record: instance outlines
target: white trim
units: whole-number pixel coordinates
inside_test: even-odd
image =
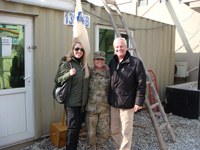
[[[40,16],[38,14],[30,13],[25,12],[15,11],[8,10],[0,9],[0,12],[7,13],[11,13],[17,15],[22,15],[35,16]]]
[[[60,10],[66,11],[70,11],[74,12],[75,10],[75,3],[76,2],[72,1],[67,0],[69,1],[57,0],[44,0],[46,1],[42,0],[5,0],[8,1],[19,3],[31,5],[43,7],[55,9]]]
[[[113,27],[104,25],[96,25],[95,28],[95,51],[99,51],[99,29],[101,28],[105,29],[114,30]]]

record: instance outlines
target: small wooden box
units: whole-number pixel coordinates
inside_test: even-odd
[[[58,148],[60,148],[66,146],[66,137],[67,129],[69,127],[67,127],[65,122],[63,126],[62,123],[63,122],[59,122],[55,123],[52,123],[50,126],[50,141]]]

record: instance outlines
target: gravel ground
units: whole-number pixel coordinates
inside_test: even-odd
[[[171,142],[169,133],[167,129],[163,129],[161,132],[167,148],[170,150],[200,150],[200,120],[190,119],[185,118],[177,116],[171,114],[167,114],[168,119],[175,134],[176,140],[175,144]],[[146,110],[138,112],[134,116],[134,125],[133,132],[132,145],[131,150],[158,150],[160,149],[158,141],[148,113]],[[20,150],[65,150],[65,147],[58,149],[53,145],[49,139],[50,138],[45,138],[41,140],[40,140],[29,146]],[[86,142],[86,138],[83,136],[79,138],[78,149],[79,150],[85,150],[89,149]],[[103,146],[103,150],[115,150],[112,137],[111,136]],[[160,117],[156,116],[157,120],[157,122],[161,125],[163,122],[162,117]],[[137,126],[138,125],[143,126],[147,128],[145,128]]]

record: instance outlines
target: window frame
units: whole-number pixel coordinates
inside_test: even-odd
[[[102,29],[114,30],[112,26],[104,25],[97,24],[95,27],[95,51],[99,51],[99,31],[100,27]],[[121,28],[118,28],[119,32],[122,34],[126,34],[126,33],[125,29]],[[134,31],[133,30],[129,30],[131,34],[132,38],[133,37],[133,33]],[[127,45],[128,48],[133,46],[131,46],[130,38],[129,40],[129,45]],[[131,54],[133,57],[133,50],[132,50],[128,52],[132,53]],[[114,37],[115,35],[115,39],[117,37],[115,33]],[[115,50],[114,53],[115,55]]]

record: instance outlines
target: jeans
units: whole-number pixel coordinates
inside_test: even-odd
[[[66,124],[68,127],[68,128],[66,136],[66,150],[77,150],[77,146],[79,137],[80,129],[84,118],[85,118],[84,114],[86,114],[81,111],[82,106],[81,108],[81,106],[71,107],[66,106],[65,108],[66,110]]]

